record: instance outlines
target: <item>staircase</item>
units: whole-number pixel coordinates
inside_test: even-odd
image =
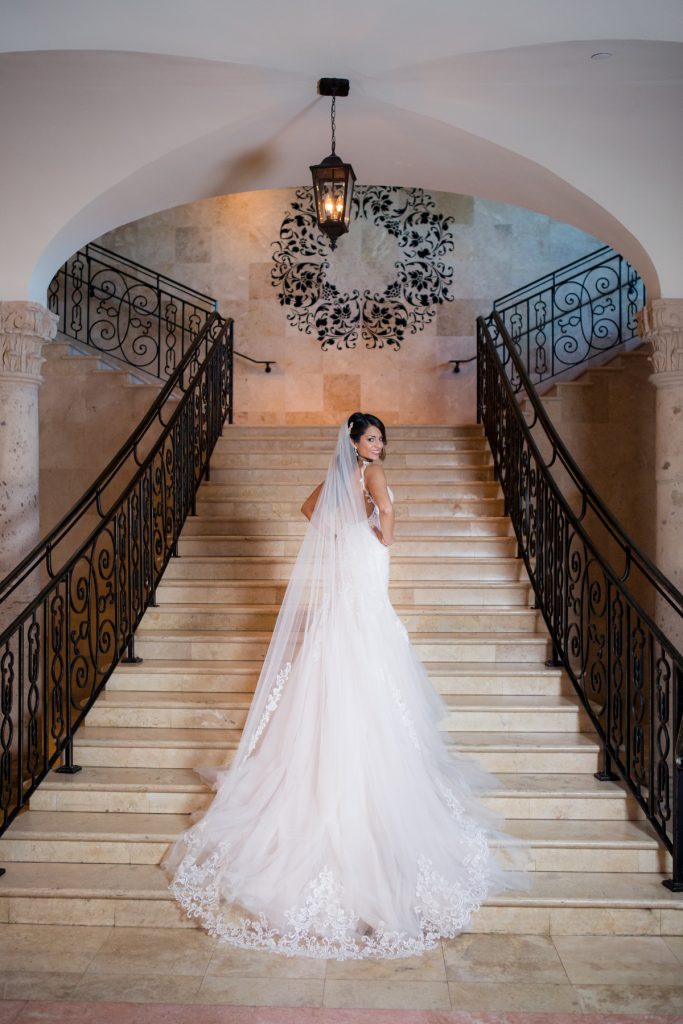
[[[326,427],[229,427],[213,452],[210,482],[199,488],[197,516],[189,519],[158,591],[158,607],[148,609],[135,639],[142,665],[120,664],[73,742],[78,775],[49,775],[0,842],[0,861],[8,870],[0,880],[0,911],[12,922],[193,927],[170,898],[160,864],[167,846],[211,800],[193,767],[228,764],[236,745],[305,524],[299,510],[303,500],[324,474],[337,431]],[[443,725],[448,741],[498,775],[504,788],[487,796],[487,803],[508,818],[507,830],[530,843],[534,872],[530,892],[491,898],[473,920],[474,932],[650,935],[683,933],[683,898],[661,886],[670,860],[632,798],[618,784],[597,782],[598,744],[562,670],[546,667],[550,645],[517,552],[481,428],[472,427],[394,427],[385,469],[397,501],[397,542],[392,549],[391,598],[448,709]]]

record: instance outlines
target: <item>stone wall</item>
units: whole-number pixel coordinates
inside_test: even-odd
[[[235,371],[235,421],[243,423],[334,423],[356,408],[373,411],[390,423],[472,423],[475,417],[474,362],[453,375],[449,360],[474,355],[475,316],[489,312],[494,298],[599,247],[599,241],[576,229],[520,208],[456,194],[380,189],[367,190],[363,210],[334,251],[321,256],[307,232],[306,199],[292,189],[223,196],[171,209],[118,228],[98,240],[101,244],[218,298],[220,311],[236,320],[235,348],[250,356],[278,361],[271,375],[237,357]],[[367,292],[366,314],[371,315],[374,298],[382,308],[370,327],[375,333],[367,345],[354,318]],[[337,300],[307,307],[314,287],[320,295],[324,286],[336,288]],[[343,319],[355,334],[350,348],[337,332]],[[377,339],[382,310],[388,310],[388,337]],[[423,295],[442,297],[442,304],[422,306]],[[297,261],[307,264],[302,272],[291,268]]]

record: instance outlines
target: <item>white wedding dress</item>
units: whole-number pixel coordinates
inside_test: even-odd
[[[447,751],[437,726],[446,708],[432,686],[388,597],[389,553],[370,529],[377,512],[368,521],[355,454],[344,423],[325,483],[288,588],[233,767],[215,775],[216,796],[202,819],[177,840],[164,865],[174,875],[170,890],[184,909],[218,939],[245,948],[337,959],[414,956],[464,929],[487,895],[510,886],[492,850],[515,844],[499,832],[477,794],[496,783],[473,762]]]

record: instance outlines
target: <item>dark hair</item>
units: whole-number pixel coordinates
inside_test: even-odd
[[[349,416],[347,423],[350,429],[349,433],[351,440],[357,443],[366,432],[368,428],[372,426],[379,430],[384,446],[387,446],[386,429],[383,422],[377,417],[371,414],[356,412]],[[384,449],[381,454],[380,458],[384,460],[385,454]]]

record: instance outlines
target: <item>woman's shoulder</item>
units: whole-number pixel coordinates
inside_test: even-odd
[[[366,484],[371,483],[375,486],[384,484],[386,486],[386,479],[384,469],[379,462],[368,464],[365,471],[365,478]]]

